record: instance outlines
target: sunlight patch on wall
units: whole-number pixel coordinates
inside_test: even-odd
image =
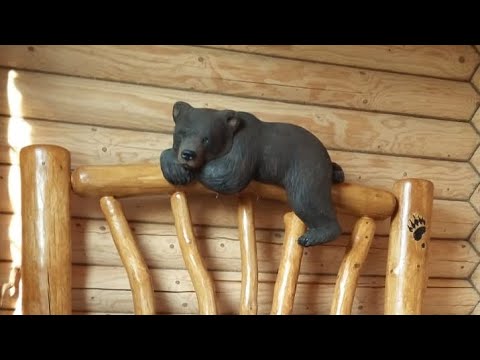
[[[12,265],[10,279],[18,279],[18,276],[12,276],[17,273],[21,266],[21,247],[22,233],[21,210],[21,187],[19,163],[19,154],[21,149],[26,146],[31,144],[31,126],[24,120],[22,110],[22,95],[15,83],[15,79],[19,76],[15,70],[8,71],[7,94],[10,113],[10,118],[8,124],[8,138],[10,163],[13,164],[10,168],[8,176],[8,191],[10,203],[13,214],[9,227],[10,253],[11,251]],[[11,287],[5,296],[12,296],[19,291],[14,314],[21,314],[21,280],[19,284],[7,284]]]

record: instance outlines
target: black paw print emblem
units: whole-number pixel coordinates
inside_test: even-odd
[[[413,238],[417,241],[421,240],[423,236],[426,231],[426,223],[424,219],[420,216],[416,217],[418,216],[413,215],[413,219],[411,219],[410,218],[408,227],[409,231],[413,233]]]

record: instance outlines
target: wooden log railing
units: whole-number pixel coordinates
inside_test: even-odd
[[[347,183],[334,185],[332,189],[333,200],[338,211],[358,218],[338,274],[331,310],[331,314],[350,314],[360,272],[369,250],[375,231],[375,221],[392,218],[388,258],[385,307],[385,313],[420,313],[426,277],[426,250],[429,241],[433,185],[430,181],[410,179],[396,183],[393,193],[383,190]],[[154,294],[148,269],[136,245],[120,206],[116,198],[144,195],[169,194],[180,248],[197,296],[200,314],[217,314],[214,283],[199,252],[191,221],[186,195],[213,193],[197,183],[181,187],[172,185],[165,180],[158,165],[125,165],[121,166],[81,166],[71,173],[71,186],[74,192],[81,196],[100,197],[102,207],[110,227],[115,244],[128,273],[136,314],[154,314]],[[286,202],[286,192],[280,187],[253,182],[239,195],[238,218],[242,271],[240,314],[257,314],[258,274],[255,239],[254,208],[252,198],[262,198]],[[289,314],[293,311],[296,286],[301,264],[303,249],[296,241],[305,230],[305,225],[292,211],[284,216],[285,236],[282,255],[275,285],[271,314]],[[43,185],[34,182],[32,174],[25,170],[22,174],[22,185],[30,181],[29,185],[22,187],[26,201],[22,202],[25,214],[35,210],[37,205],[32,199],[36,187]],[[35,263],[33,252],[26,252],[23,257],[25,264]],[[47,147],[39,147],[47,154],[55,149]],[[46,230],[42,227],[32,230],[38,233]],[[407,281],[415,284],[409,291]],[[30,153],[39,146],[31,146]],[[62,199],[67,205],[69,199]],[[45,308],[38,313],[46,313]],[[44,198],[49,194],[41,193]]]
[[[192,184],[184,187],[171,185],[164,177],[158,165],[123,165],[121,166],[81,166],[72,173],[72,186],[75,193],[82,196],[108,196],[123,197],[144,195],[171,194],[177,191],[182,191],[188,194],[205,194],[214,192],[207,189],[199,183]],[[396,197],[390,192],[360,185],[344,183],[334,185],[332,191],[333,199],[338,211],[359,217],[368,216],[376,220],[381,220],[391,217],[396,207]],[[252,182],[243,192],[243,194],[250,194],[256,197],[287,202],[285,190],[280,187],[256,182]]]

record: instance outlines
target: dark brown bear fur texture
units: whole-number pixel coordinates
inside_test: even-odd
[[[265,122],[249,113],[205,108],[195,108],[184,102],[176,102],[173,108],[173,117],[175,124],[173,148],[163,151],[160,157],[160,166],[165,177],[171,184],[184,185],[197,180],[207,188],[222,194],[233,194],[242,191],[252,180],[282,186],[286,191],[289,204],[298,217],[307,225],[307,231],[298,240],[299,244],[306,246],[318,245],[336,239],[341,233],[331,195],[332,183],[340,183],[344,181],[344,173],[340,166],[332,162],[326,149],[319,139],[305,129],[292,124]]]

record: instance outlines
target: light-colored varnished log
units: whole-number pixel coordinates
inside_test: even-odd
[[[108,224],[117,250],[127,273],[132,292],[135,314],[142,315],[155,315],[155,306],[154,293],[148,267],[141,253],[131,232],[127,221],[123,213],[122,207],[119,201],[112,197],[108,196],[100,198],[100,205]]]
[[[112,313],[133,313],[132,293],[129,289],[129,282],[123,266],[91,266],[73,265],[72,283],[73,291],[73,311],[86,311]],[[193,286],[186,270],[166,269],[152,269],[151,273],[154,284],[157,313],[198,314],[198,308]],[[425,297],[423,313],[428,314],[469,314],[478,302],[479,296],[468,280],[456,279],[429,279]],[[295,299],[293,314],[329,314],[336,275],[321,276],[310,274],[300,274]],[[352,314],[383,314],[384,278],[375,276],[360,276],[356,297],[356,302],[352,310]],[[218,298],[217,305],[219,314],[237,314],[240,302],[241,274],[237,272],[213,271],[211,273],[216,283]],[[258,314],[270,314],[274,284],[276,274],[259,272]],[[0,263],[0,282],[7,280],[10,263]],[[13,310],[15,303],[7,299],[4,307]]]
[[[35,130],[30,133],[32,143],[48,143],[64,147],[73,154],[72,163],[73,167],[92,165],[120,165],[146,163],[158,165],[160,152],[172,146],[172,135],[149,132],[91,126],[27,119],[24,121]],[[330,150],[329,152],[333,160],[342,166],[345,172],[347,182],[383,190],[390,192],[395,181],[401,178],[422,178],[435,181],[435,197],[444,199],[467,200],[478,184],[480,177],[468,162],[449,161],[410,157],[375,154]],[[429,137],[428,132],[418,131],[389,118],[393,122],[391,126],[397,126],[410,134],[414,133],[418,136]],[[16,157],[10,158],[8,151],[0,151],[0,162],[17,164]],[[0,134],[8,134],[9,118],[0,116]],[[476,145],[462,136],[453,141],[464,144],[470,142],[468,156],[463,159],[468,159]],[[455,159],[454,153],[446,145],[442,150],[444,157]],[[358,144],[355,134],[356,130],[348,128],[345,133],[350,134],[349,140]],[[449,126],[439,125],[442,129],[456,133],[461,130],[451,127],[451,121]],[[368,128],[362,127],[362,131],[373,132],[382,132],[375,126]],[[0,137],[0,147],[9,147],[6,137]],[[329,127],[344,129],[335,120],[331,120]],[[396,144],[406,144],[400,135],[394,135]],[[436,137],[431,141],[442,145],[443,140]],[[382,139],[380,144],[385,143],[392,144],[393,140]],[[356,115],[348,115],[349,118],[354,118],[361,122]],[[324,117],[323,112],[313,117]],[[296,117],[292,114],[288,121]],[[236,211],[232,212],[236,221]],[[101,196],[116,195],[107,193]],[[431,156],[420,152],[422,156]],[[320,138],[324,139],[320,132]],[[384,123],[384,120],[377,120]]]
[[[479,301],[479,295],[471,285],[467,288],[449,287],[450,279],[444,279],[445,288],[442,283],[435,287],[428,287],[425,296],[425,314],[469,314]],[[130,301],[131,293],[127,290],[97,289],[73,289],[74,311],[133,313],[133,306]],[[316,315],[329,313],[334,285],[305,284],[298,283],[294,309],[292,314],[299,315]],[[194,292],[168,292],[156,292],[158,314],[198,314]],[[379,315],[383,313],[383,305],[384,287],[358,287],[357,294],[359,305],[354,307],[352,314],[374,314]],[[240,294],[240,284],[229,281],[221,281],[217,283],[219,297],[218,304],[218,314],[236,314],[238,310]],[[268,315],[271,308],[273,283],[260,283],[259,292],[258,314]]]
[[[392,219],[387,262],[385,298],[385,314],[421,314],[424,293],[426,285],[427,273],[426,265],[430,239],[431,219],[433,199],[433,183],[419,179],[405,179],[395,183],[393,190],[399,200],[398,210]]]
[[[352,235],[351,241],[346,250],[345,255],[340,267],[338,274],[334,292],[331,310],[331,315],[347,315],[351,314],[354,297],[361,269],[367,257],[370,246],[374,237],[375,229],[375,224],[374,220],[368,217],[362,217],[356,223]]]
[[[72,306],[71,293],[71,274],[72,270],[71,255],[70,220],[70,153],[65,149],[56,146],[46,145],[34,145],[23,148],[20,153],[22,204],[22,258],[21,273],[23,285],[23,293],[22,310],[23,314],[70,314]]]
[[[303,253],[303,247],[298,244],[298,238],[305,232],[306,228],[305,224],[292,212],[284,215],[285,229],[285,235],[282,256],[280,263],[274,290],[271,313],[273,315],[288,315],[292,313],[296,289]]]
[[[102,139],[103,144],[115,143],[115,153],[123,147],[130,147],[131,151],[140,149],[123,140],[106,139],[114,127],[142,131],[136,133],[144,147],[156,149],[149,138],[156,138],[155,146],[164,143],[161,139],[165,136],[170,143],[175,123],[171,120],[172,107],[176,99],[186,99],[194,107],[231,108],[251,113],[265,121],[294,123],[305,128],[321,139],[328,149],[369,152],[393,155],[421,156],[450,160],[468,160],[478,144],[477,132],[466,122],[443,121],[436,118],[420,118],[412,116],[397,115],[261,100],[209,94],[132,84],[104,81],[68,76],[16,70],[14,84],[22,96],[22,115],[27,118],[51,120],[51,124],[28,119],[29,125],[39,129],[33,134],[35,142],[67,141],[73,137],[88,137],[92,140]],[[0,113],[11,115],[7,92],[0,92]],[[0,88],[7,88],[10,69],[0,69]],[[106,159],[112,152],[98,152],[104,145],[98,142],[88,150]],[[70,132],[69,136],[56,139],[51,135],[58,132]],[[127,135],[113,130],[131,141],[135,139],[135,132]],[[55,130],[41,129],[39,124],[49,125]],[[430,139],[427,143],[418,141],[418,136]],[[70,130],[64,129],[65,125],[78,127]],[[72,145],[62,145],[74,153]],[[56,123],[69,122],[57,129]],[[82,165],[88,165],[85,161],[78,161]],[[125,159],[123,154],[118,163]],[[88,134],[83,136],[82,128]],[[79,146],[86,147],[83,141]],[[398,59],[395,54],[391,59]],[[51,140],[41,139],[46,136]],[[363,164],[358,164],[360,171]]]
[[[82,219],[72,218],[72,263],[82,264],[123,267],[122,263],[111,237],[106,220]],[[171,224],[149,223],[128,221],[142,254],[148,254],[146,260],[150,270],[161,268],[180,269],[185,265],[179,248],[172,217]],[[469,242],[456,239],[432,239],[430,243],[430,252],[428,262],[429,276],[435,278],[454,278],[461,279],[468,278],[480,261],[480,257]],[[233,227],[229,228],[218,226],[194,226],[195,233],[202,240],[198,242],[200,253],[209,255],[203,259],[207,267],[220,271],[234,271],[240,274],[242,265],[238,236],[238,229]],[[302,258],[302,271],[307,274],[337,274],[340,265],[345,253],[345,248],[350,241],[351,235],[344,234],[334,241],[323,246],[311,247]],[[283,232],[260,229],[256,229],[258,268],[259,273],[277,273],[282,253]],[[388,237],[379,235],[376,229],[376,235],[372,243],[370,252],[362,268],[362,275],[371,275],[384,278],[385,273],[388,245]],[[8,229],[8,216],[0,214],[0,260],[10,260],[8,245],[8,237],[4,235],[4,226]],[[231,209],[235,214],[235,221],[237,206]],[[100,209],[100,214],[94,217],[104,217]],[[122,201],[127,218],[126,205]],[[190,207],[191,211],[200,211]],[[258,202],[254,202],[256,210]],[[238,225],[236,220],[232,226]]]
[[[480,216],[468,201],[455,201],[434,199],[432,222],[431,237],[438,239],[468,239],[480,220]],[[233,196],[219,196],[217,200],[215,194],[193,196],[189,201],[193,224],[198,225],[228,227],[237,228],[237,198]],[[124,209],[127,220],[147,223],[174,223],[169,201],[163,201],[164,195],[156,196],[143,196],[123,198]],[[283,215],[290,210],[287,204],[260,199],[255,204],[256,209],[255,216],[256,227],[264,229],[283,229]],[[82,218],[104,218],[98,203],[98,197],[81,197],[72,193],[71,208],[72,216]],[[2,186],[5,182],[1,177],[8,180],[8,172],[9,166],[0,165],[0,212],[9,213],[14,211],[8,195],[2,198]],[[351,233],[358,218],[338,211],[338,217],[343,233]],[[0,245],[2,239],[6,240],[10,238],[7,230],[10,223],[10,215],[0,214]],[[390,227],[390,218],[382,221],[376,221],[376,234],[388,236]],[[204,211],[205,202],[208,202],[208,212]],[[239,235],[237,230],[232,230],[236,233],[235,238]],[[0,255],[5,252],[0,247]],[[8,194],[8,190],[4,190],[3,194]]]
[[[240,315],[257,315],[258,278],[258,269],[256,243],[255,234],[254,211],[252,197],[247,195],[239,197],[238,214],[239,237],[242,267],[242,281],[240,307]]]
[[[81,166],[72,173],[72,185],[75,192],[82,196],[127,196],[168,193],[172,193],[179,190],[189,193],[213,193],[197,183],[182,187],[175,187],[166,181],[158,165],[142,164],[144,165],[100,166]],[[396,205],[396,199],[390,192],[360,185],[344,183],[334,185],[332,191],[333,199],[339,211],[360,217],[366,215],[374,219],[384,219],[392,215]],[[286,201],[286,195],[284,190],[277,186],[264,184],[253,181],[244,191],[245,194],[251,194],[267,199]]]
[[[217,313],[215,294],[215,288],[213,280],[207,270],[200,254],[198,248],[192,225],[187,201],[185,193],[181,192],[175,192],[171,197],[171,205],[174,216],[178,239],[186,267],[188,271],[195,289],[200,314],[205,315],[213,315]]]
[[[282,101],[334,106],[394,113],[404,113],[463,120],[471,118],[479,97],[466,81],[452,81],[422,76],[416,76],[357,69],[348,67],[238,53],[224,50],[176,45],[150,46],[41,46],[35,45],[32,52],[28,46],[1,46],[0,51],[0,65],[4,66],[125,82],[139,83],[162,87],[172,87],[202,92],[269,99]]]
[[[470,45],[344,45],[340,46],[336,45],[214,45],[210,47],[228,49],[259,54],[269,55],[320,62],[373,69],[390,71],[408,74],[414,74],[468,81],[479,62],[479,56]]]

